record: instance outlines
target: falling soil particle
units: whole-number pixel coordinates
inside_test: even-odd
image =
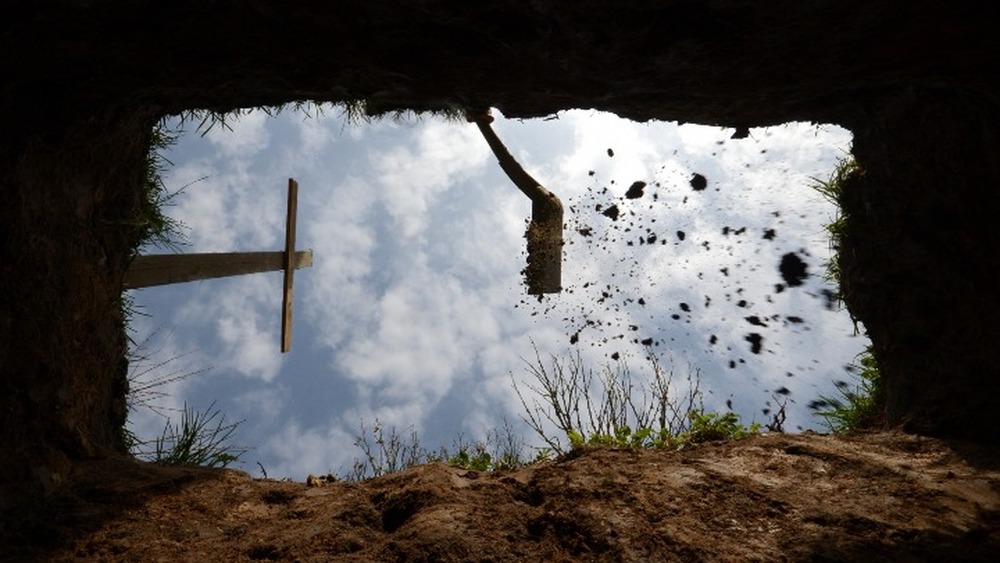
[[[733,139],[744,139],[750,136],[750,127],[737,127],[733,133],[730,138]]]
[[[781,275],[787,286],[792,287],[801,286],[808,276],[806,263],[795,253],[791,252],[782,256],[779,268]]]
[[[706,177],[699,173],[695,173],[690,180],[690,184],[692,188],[696,191],[701,191],[706,189],[707,185],[707,181]]]
[[[608,217],[616,221],[620,215],[620,211],[617,205],[612,205],[607,209],[602,212],[603,215]]]
[[[837,310],[837,308],[839,301],[839,296],[833,291],[829,289],[823,288],[820,293],[824,299],[824,305],[827,310],[833,311]]]
[[[760,354],[762,347],[763,338],[760,334],[756,333],[750,333],[743,338],[750,343],[751,347],[751,352],[755,354]]]
[[[614,152],[611,148],[607,148],[607,153],[609,157],[613,157],[614,156]]]
[[[644,194],[644,189],[646,185],[646,182],[640,181],[635,181],[626,192],[625,197],[628,199],[636,199],[641,198]]]

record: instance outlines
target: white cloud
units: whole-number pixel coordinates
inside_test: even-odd
[[[373,151],[369,156],[369,162],[378,179],[379,185],[377,189],[382,203],[392,218],[400,236],[406,238],[421,236],[426,227],[430,207],[449,203],[444,194],[457,188],[458,183],[468,179],[485,165],[487,152],[485,141],[477,137],[476,129],[436,120],[428,122],[418,130],[413,141],[414,149],[404,146],[396,146],[384,151]]]
[[[288,406],[288,389],[279,384],[271,388],[267,387],[250,390],[241,394],[235,398],[235,402],[243,407],[245,411],[254,413],[261,420],[272,420],[278,418],[281,414],[283,409]]]
[[[349,465],[354,456],[347,446],[353,445],[354,435],[335,426],[303,428],[296,421],[290,421],[272,435],[260,448],[260,453],[264,455],[267,461],[264,465],[270,476],[278,478],[289,477],[303,482],[307,475],[328,472],[338,473],[350,469]]]
[[[280,306],[282,291],[281,275],[275,274],[256,274],[254,275],[194,282],[181,286],[188,297],[182,305],[175,307],[167,317],[168,325],[176,327],[179,341],[184,348],[197,351],[198,360],[204,365],[213,367],[213,373],[237,373],[245,377],[267,381],[273,380],[280,370],[282,358],[279,352]]]
[[[316,116],[307,118],[301,120],[298,127],[299,139],[299,150],[306,156],[312,156],[324,151],[333,143],[337,140],[331,128],[332,121],[330,117],[323,115]]]
[[[204,135],[224,156],[250,159],[267,148],[269,143],[269,135],[267,127],[269,117],[264,111],[253,111],[241,116],[237,119],[227,119],[225,126],[217,124]]]
[[[281,177],[267,177],[251,170],[247,161],[219,156],[211,160],[201,160],[188,165],[182,165],[169,175],[169,185],[189,186],[174,199],[175,206],[167,209],[168,214],[181,220],[188,228],[190,247],[184,248],[185,252],[217,252],[277,250],[279,243],[283,244],[286,200],[286,179]]]
[[[620,181],[629,178],[640,179],[648,174],[651,164],[660,165],[669,148],[682,146],[677,130],[672,124],[658,123],[638,124],[620,119],[611,114],[598,112],[569,111],[560,113],[560,122],[565,122],[573,134],[572,152],[557,159],[557,167],[562,176],[569,180],[566,184],[570,189],[581,187],[573,181],[592,171],[600,178],[616,178]],[[610,148],[614,156],[607,155]]]
[[[366,329],[365,305],[376,302],[377,297],[370,276],[374,273],[373,254],[377,246],[373,215],[375,195],[367,184],[358,178],[350,177],[330,191],[328,199],[315,210],[315,219],[305,228],[313,244],[315,257],[313,269],[301,277],[301,283],[307,284],[300,293],[307,304],[305,316],[318,327],[318,338],[331,349],[336,349],[343,340]]]
[[[365,384],[383,388],[379,398],[399,402],[420,398],[434,402],[448,391],[454,378],[469,374],[477,348],[496,340],[499,330],[491,309],[479,299],[477,294],[448,277],[423,271],[388,290],[382,297],[375,312],[376,325],[373,332],[358,338],[342,353],[339,367],[347,377]]]

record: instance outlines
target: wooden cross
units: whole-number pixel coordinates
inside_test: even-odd
[[[290,178],[288,184],[285,249],[277,252],[201,253],[136,256],[125,274],[124,285],[126,289],[132,289],[194,281],[198,280],[280,270],[284,271],[281,348],[283,354],[291,349],[293,286],[294,270],[313,266],[313,250],[295,251],[295,244],[298,182]]]

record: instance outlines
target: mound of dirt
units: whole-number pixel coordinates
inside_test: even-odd
[[[290,561],[716,561],[991,560],[1000,549],[1000,451],[891,432],[847,437],[767,434],[736,442],[721,442],[682,452],[594,449],[511,472],[481,473],[434,463],[361,483],[309,479],[310,483],[253,479],[241,471],[162,467],[110,460],[81,467],[64,495],[52,501],[39,518],[7,526],[8,560],[215,561],[257,560]]]

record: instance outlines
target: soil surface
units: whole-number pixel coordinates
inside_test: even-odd
[[[241,471],[162,467],[112,459],[79,467],[64,495],[53,500],[38,520],[7,527],[8,560],[205,561],[618,561],[986,561],[1000,551],[1000,451],[891,432],[852,436],[766,434],[735,442],[718,442],[679,452],[593,449],[512,472],[481,473],[441,464],[426,465],[359,483],[310,478],[311,483],[254,479]]]

